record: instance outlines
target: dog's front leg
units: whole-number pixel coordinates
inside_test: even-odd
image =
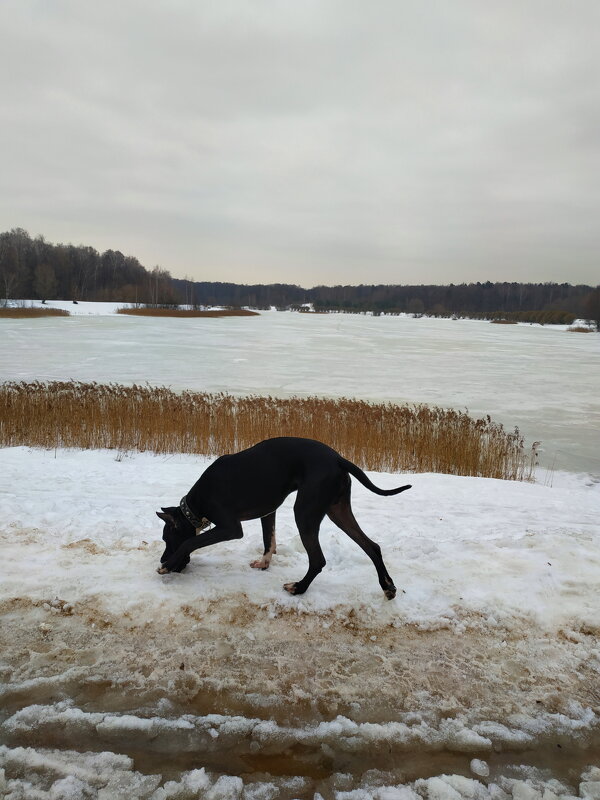
[[[265,570],[269,567],[272,555],[276,553],[275,526],[276,513],[275,511],[261,518],[261,522],[263,535],[264,551],[262,558],[250,562],[250,566],[257,569]]]
[[[218,525],[209,531],[199,534],[184,541],[175,552],[174,554],[164,561],[158,570],[159,574],[164,574],[175,570],[184,562],[189,561],[189,556],[194,550],[215,544],[224,541],[235,539],[242,538],[243,534],[242,527],[239,521],[235,520],[226,525]]]

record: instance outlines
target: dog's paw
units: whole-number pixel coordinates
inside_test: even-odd
[[[297,594],[297,583],[295,582],[292,582],[284,584],[283,588],[288,592],[293,595]]]
[[[270,561],[266,560],[265,558],[261,558],[250,562],[250,566],[255,569],[260,569],[264,571],[269,568]]]
[[[390,600],[394,598],[396,595],[397,590],[395,586],[387,587],[384,591],[386,598]]]
[[[162,566],[157,569],[157,573],[160,574],[167,574],[171,571],[170,570]]]

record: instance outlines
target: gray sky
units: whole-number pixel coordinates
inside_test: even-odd
[[[19,226],[50,240],[118,249],[150,268],[158,263],[177,277],[241,282],[338,283],[440,283],[497,280],[600,282],[600,3],[596,0],[291,0],[285,1],[123,0],[2,0],[0,7],[0,155],[0,231]]]

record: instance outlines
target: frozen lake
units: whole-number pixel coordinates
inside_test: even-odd
[[[517,425],[528,442],[542,440],[541,465],[562,470],[600,473],[600,336],[568,333],[563,328],[522,325],[495,325],[483,321],[266,312],[257,317],[208,319],[158,319],[96,314],[84,315],[86,304],[79,304],[77,317],[33,320],[1,320],[0,380],[70,380],[139,383],[235,394],[309,395],[347,396],[379,401],[424,403],[466,409],[475,416],[488,414],[511,430]]]

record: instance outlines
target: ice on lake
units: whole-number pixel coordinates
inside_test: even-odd
[[[77,305],[78,315],[68,319],[0,320],[0,379],[109,381],[169,386],[176,390],[184,389],[245,394],[348,396],[377,401],[424,403],[469,410],[472,415],[489,415],[510,430],[518,426],[529,446],[535,441],[542,441],[541,464],[561,470],[600,473],[600,336],[567,333],[563,326],[496,325],[481,321],[361,315],[264,312],[259,317],[206,319],[159,319],[93,314],[85,315],[86,303]]]

